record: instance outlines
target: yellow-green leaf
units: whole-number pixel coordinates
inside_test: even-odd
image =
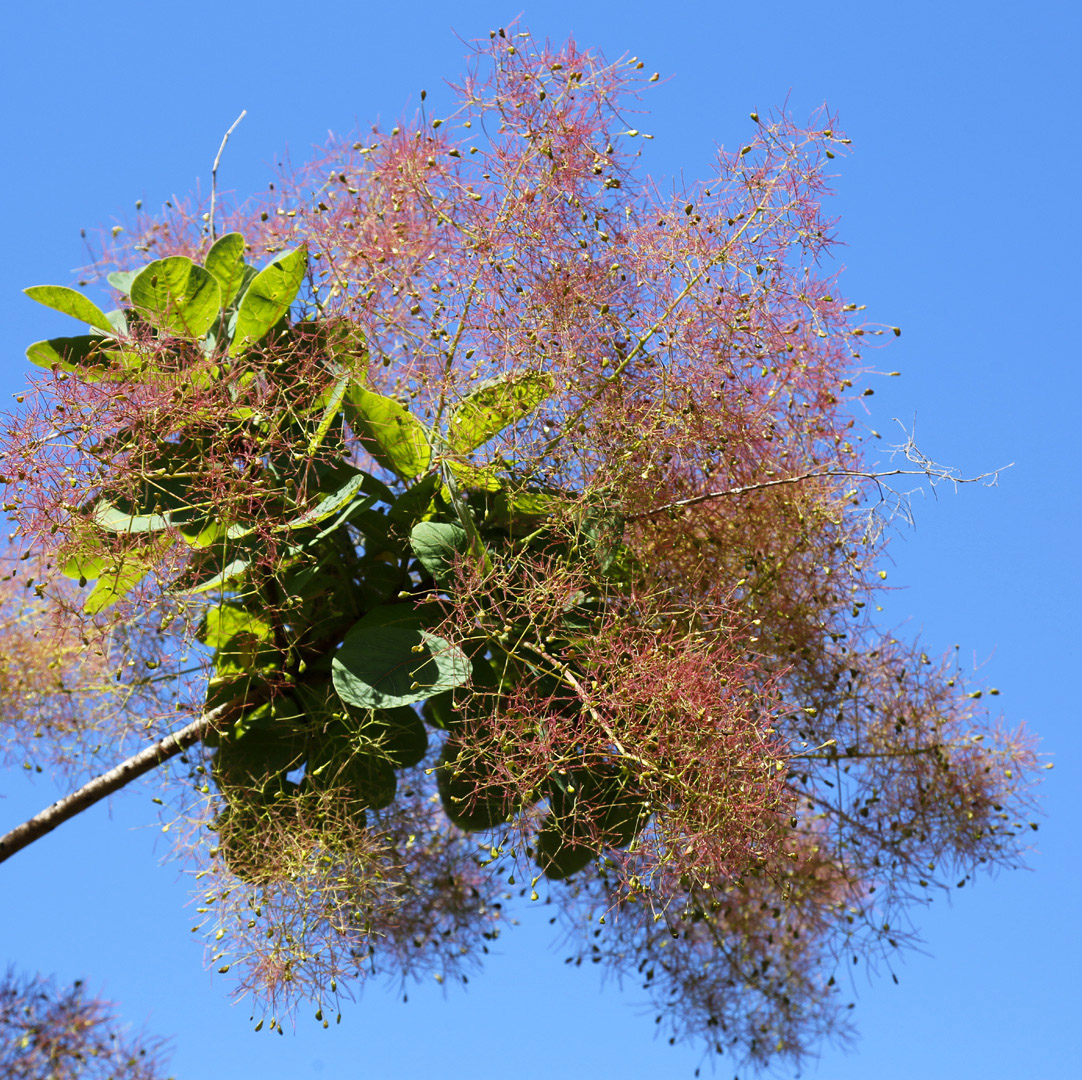
[[[205,268],[215,279],[219,285],[222,307],[228,307],[237,293],[244,275],[245,266],[244,259],[245,242],[242,233],[229,233],[219,238],[210,249],[204,261]]]
[[[553,377],[546,373],[526,373],[514,376],[502,376],[478,388],[455,407],[449,418],[448,444],[454,453],[465,454],[484,443],[531,412],[553,392]]]
[[[44,285],[27,288],[23,290],[28,297],[50,308],[71,316],[100,330],[112,333],[113,327],[108,318],[96,305],[76,290],[61,286]]]
[[[153,325],[162,331],[176,336],[203,337],[218,316],[221,306],[221,290],[214,276],[187,257],[172,256],[151,263],[140,271],[131,284],[131,299],[134,307]]]
[[[114,564],[103,570],[93,589],[84,602],[83,608],[85,612],[92,614],[102,611],[111,606],[136,587],[146,574],[149,568],[148,564],[138,557],[132,556]]]
[[[366,448],[380,464],[406,479],[412,479],[427,471],[431,462],[431,450],[425,426],[395,400],[367,389],[354,380],[349,386],[346,413],[349,423]]]
[[[287,314],[299,291],[307,269],[307,249],[301,247],[277,259],[257,274],[245,291],[238,307],[231,352],[235,357],[263,338],[266,333]]]
[[[329,431],[331,426],[340,413],[351,381],[350,374],[347,372],[339,377],[335,384],[327,389],[320,398],[320,403],[324,404],[324,411],[316,430],[309,442],[308,451],[309,456],[314,456]]]
[[[77,375],[87,382],[99,381],[110,374],[108,364],[114,357],[104,346],[110,340],[96,335],[81,335],[73,337],[61,337],[33,343],[26,349],[26,356],[33,364],[48,369],[55,369]]]
[[[493,466],[480,467],[446,458],[445,463],[457,482],[468,489],[496,492],[503,486]]]
[[[200,639],[210,648],[221,649],[236,637],[243,634],[264,642],[273,640],[273,629],[269,623],[253,613],[235,604],[224,603],[207,611],[203,627],[200,632]]]
[[[91,516],[95,524],[109,532],[130,534],[158,531],[168,528],[170,524],[169,518],[160,514],[146,515],[136,515],[126,514],[105,501],[96,504]]]

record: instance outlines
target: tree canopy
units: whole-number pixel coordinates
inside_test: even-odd
[[[945,476],[917,455],[885,469],[869,459],[857,412],[870,347],[894,328],[869,324],[824,271],[835,229],[823,206],[831,161],[849,145],[833,117],[752,116],[748,142],[720,154],[710,179],[667,195],[640,174],[628,108],[651,78],[637,65],[501,32],[478,46],[450,110],[334,143],[307,166],[283,171],[265,195],[233,206],[171,205],[104,247],[100,264],[119,306],[106,313],[75,288],[37,285],[27,295],[88,327],[29,347],[39,374],[2,434],[6,510],[16,524],[2,601],[9,658],[0,671],[9,754],[78,777],[128,760],[83,801],[160,765],[184,850],[197,860],[213,964],[265,1007],[272,1030],[299,1001],[314,1001],[322,1021],[373,972],[461,977],[505,925],[508,901],[552,896],[577,935],[578,955],[642,980],[674,1035],[759,1064],[800,1055],[847,1019],[833,971],[852,954],[884,957],[909,940],[911,905],[977,871],[1019,861],[1035,755],[1024,733],[1004,728],[956,667],[876,624],[892,472]],[[0,841],[0,860],[59,821],[49,815]]]
[[[160,1040],[128,1035],[117,1022],[108,1003],[90,997],[81,981],[63,989],[50,980],[22,977],[10,969],[0,981],[0,1068],[9,1080],[123,1080],[163,1080],[165,1047]]]

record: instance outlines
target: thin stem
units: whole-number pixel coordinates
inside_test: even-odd
[[[194,720],[183,728],[168,735],[140,751],[106,772],[92,779],[77,790],[54,803],[0,838],[0,858],[1,862],[99,801],[155,768],[200,740],[241,705],[237,702],[228,702]]]
[[[246,109],[244,109],[226,132],[213,163],[211,175],[211,193],[209,214],[210,236],[212,242],[216,239],[215,216],[216,188],[216,178],[222,155],[226,146],[228,139],[239,124],[246,115]]]
[[[773,479],[706,493],[670,502],[658,507],[625,516],[625,520],[630,522],[720,498],[739,495],[772,487],[799,483],[816,478],[853,478],[875,480],[904,475],[920,475],[949,480],[954,483],[973,483],[997,476],[1000,470],[980,474],[973,477],[941,476],[928,469],[895,469],[879,471],[839,470],[838,469],[812,469],[794,476]]]

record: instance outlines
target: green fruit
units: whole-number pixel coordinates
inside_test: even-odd
[[[296,813],[295,797],[299,786],[282,778],[259,791],[244,795],[237,789],[230,790],[225,808],[216,816],[211,828],[218,833],[217,845],[218,853],[231,873],[245,882],[257,884],[268,880],[276,864],[274,847],[283,828],[287,828]],[[268,827],[272,821],[275,827]]]

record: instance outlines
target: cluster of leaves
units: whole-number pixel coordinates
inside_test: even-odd
[[[107,1004],[87,996],[81,981],[66,989],[46,980],[22,978],[10,969],[0,983],[0,1069],[9,1080],[97,1080],[158,1080],[165,1076],[161,1041],[125,1037]]]
[[[587,938],[580,955],[643,974],[675,1032],[760,1062],[796,1056],[844,1015],[831,972],[839,956],[896,948],[908,903],[978,867],[1016,861],[1031,751],[1022,735],[991,728],[959,676],[871,625],[883,538],[870,513],[876,491],[844,396],[860,375],[862,341],[873,334],[818,270],[832,230],[821,209],[826,164],[847,143],[829,116],[802,130],[785,117],[756,121],[756,134],[707,183],[669,199],[635,180],[635,130],[619,111],[640,69],[501,32],[479,48],[450,117],[417,120],[342,146],[229,215],[230,232],[216,240],[197,206],[137,224],[135,247],[150,264],[108,275],[121,306],[106,314],[73,289],[30,288],[31,297],[89,324],[89,334],[37,343],[27,353],[47,374],[5,438],[9,504],[24,539],[85,592],[75,615],[64,589],[49,593],[58,609],[122,643],[119,684],[160,701],[145,729],[167,728],[181,710],[203,716],[202,750],[186,760],[205,807],[193,835],[215,875],[202,910],[216,929],[214,959],[276,1005],[338,995],[339,981],[378,968],[453,974],[499,930],[504,876],[522,874],[534,899],[543,880]]]
[[[63,571],[83,584],[98,579],[82,605],[88,615],[103,611],[139,585],[169,544],[180,541],[193,551],[169,586],[173,593],[211,597],[196,636],[214,654],[204,711],[230,709],[231,727],[207,730],[215,778],[230,804],[218,823],[224,855],[236,871],[259,877],[243,820],[293,811],[296,793],[334,789],[350,799],[363,830],[366,810],[382,810],[396,799],[396,771],[419,764],[429,746],[424,722],[412,706],[423,702],[429,724],[453,732],[443,748],[440,791],[449,820],[467,830],[493,828],[520,809],[470,772],[481,757],[452,692],[469,684],[501,697],[524,692],[552,697],[562,690],[572,716],[579,710],[573,675],[543,651],[524,668],[501,642],[508,634],[545,631],[548,647],[561,654],[604,607],[598,585],[579,592],[547,621],[528,609],[513,626],[502,617],[479,622],[468,652],[431,632],[442,608],[432,602],[463,559],[501,567],[531,551],[564,566],[589,559],[606,567],[614,563],[619,539],[588,519],[581,545],[556,536],[558,494],[507,489],[494,471],[461,465],[459,460],[535,409],[551,393],[552,377],[540,373],[490,380],[448,413],[446,436],[429,430],[399,403],[366,387],[363,347],[333,326],[293,324],[286,317],[302,281],[307,253],[298,248],[258,273],[243,262],[244,238],[234,232],[214,243],[202,267],[183,255],[158,260],[137,272],[110,275],[113,286],[130,294],[130,304],[106,316],[75,290],[47,285],[26,290],[32,299],[89,322],[100,333],[39,343],[28,349],[30,360],[88,383],[109,379],[146,385],[176,371],[196,390],[221,381],[233,405],[228,418],[246,426],[239,438],[198,417],[164,436],[159,413],[149,441],[132,424],[93,436],[95,457],[138,461],[137,484],[127,472],[124,492],[109,497],[105,483],[77,510],[86,519]],[[547,875],[561,878],[585,865],[596,851],[569,838],[595,819],[626,845],[650,810],[630,794],[627,772],[582,764],[571,778],[544,775],[532,800],[549,797],[553,820],[538,840]],[[247,386],[259,383],[262,404],[284,358],[298,351],[294,339],[312,339],[324,379],[335,378],[306,415],[283,422],[248,404]],[[224,441],[243,493],[197,491]],[[401,493],[340,457],[351,434],[404,486]],[[248,350],[260,347],[269,364],[236,370]],[[446,446],[447,461],[433,460],[433,444]],[[107,544],[113,534],[126,539],[120,553]],[[151,329],[143,340],[131,330],[139,321]],[[300,785],[287,777],[303,769]]]

